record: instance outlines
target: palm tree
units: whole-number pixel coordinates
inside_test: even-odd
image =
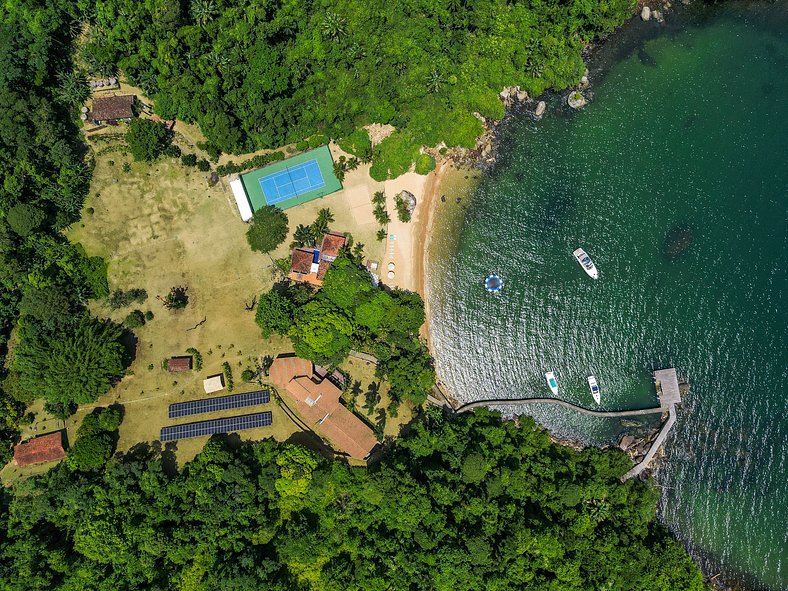
[[[192,0],[190,10],[192,17],[197,24],[203,26],[212,20],[217,15],[217,10],[213,0]]]
[[[70,72],[64,73],[58,76],[59,80],[58,96],[66,105],[72,108],[77,107],[85,102],[90,97],[90,88],[87,82],[87,79],[84,73],[78,70],[75,70]]]
[[[325,37],[329,38],[333,41],[337,41],[342,37],[346,35],[346,26],[347,22],[345,18],[333,11],[328,11],[325,16],[321,25],[321,29]]]
[[[327,224],[333,223],[335,220],[334,216],[329,208],[323,208],[318,211],[317,220],[323,221]]]
[[[363,257],[364,243],[358,242],[354,244],[352,251],[353,256],[355,259],[360,261]]]
[[[299,247],[310,246],[314,246],[315,242],[315,237],[311,227],[299,223],[294,232],[294,244]]]
[[[429,93],[435,93],[439,92],[443,85],[443,76],[437,69],[433,69],[429,74],[427,78],[427,89]]]

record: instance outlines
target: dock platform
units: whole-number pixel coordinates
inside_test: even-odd
[[[662,407],[668,412],[668,418],[644,458],[622,477],[624,481],[637,476],[648,467],[665,440],[676,421],[676,406],[681,404],[679,384],[675,368],[668,368],[653,371],[656,390]]]

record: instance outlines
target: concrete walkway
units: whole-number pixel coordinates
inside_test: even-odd
[[[646,469],[665,440],[676,421],[676,413],[675,404],[670,403],[668,411],[669,413],[669,418],[662,427],[658,436],[652,444],[645,457],[621,478],[624,481],[637,476],[645,469]]]
[[[482,400],[464,404],[456,409],[457,413],[466,412],[482,406],[494,407],[515,405],[532,404],[555,404],[590,416],[601,417],[622,417],[644,415],[661,413],[664,410],[662,406],[644,409],[611,411],[597,411],[588,409],[559,399],[551,398],[526,398],[524,399],[508,399]]]

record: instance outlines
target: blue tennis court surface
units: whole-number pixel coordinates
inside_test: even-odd
[[[316,159],[314,159],[285,169],[258,179],[267,204],[271,205],[325,186],[325,182]]]

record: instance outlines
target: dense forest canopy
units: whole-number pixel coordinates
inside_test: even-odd
[[[590,449],[580,452],[552,444],[547,434],[525,418],[519,427],[486,410],[451,418],[434,408],[370,470],[323,460],[303,447],[266,441],[230,449],[218,438],[210,440],[200,455],[176,474],[167,474],[167,457],[143,448],[94,470],[66,463],[6,494],[0,525],[0,577],[6,590],[192,590],[460,591],[561,590],[691,591],[704,589],[701,573],[680,545],[654,520],[657,491],[648,483],[618,480],[631,464],[623,453]]]
[[[390,123],[401,129],[411,144],[434,146],[440,143],[472,147],[482,127],[474,112],[497,119],[504,113],[496,94],[505,86],[518,85],[536,95],[549,88],[564,88],[579,81],[584,69],[580,51],[593,37],[609,33],[634,11],[635,0],[355,0],[286,2],[274,0],[191,0],[182,2],[122,0],[83,0],[79,3],[92,27],[80,57],[93,73],[106,75],[119,69],[154,98],[157,111],[168,118],[197,121],[208,138],[223,151],[237,153],[294,142],[322,130],[337,139],[370,122]]]
[[[118,327],[89,318],[84,306],[89,299],[108,296],[106,265],[100,257],[88,257],[79,245],[68,243],[61,232],[78,219],[91,179],[91,167],[79,138],[78,107],[90,95],[84,75],[73,69],[75,39],[82,29],[84,17],[71,2],[51,0],[4,3],[0,8],[0,208],[0,408],[0,464],[9,460],[10,444],[19,438],[18,422],[27,404],[37,397],[47,397],[52,412],[62,417],[73,411],[75,401],[91,401],[122,373],[126,355],[120,351]],[[8,336],[16,325],[18,360],[6,363]]]

